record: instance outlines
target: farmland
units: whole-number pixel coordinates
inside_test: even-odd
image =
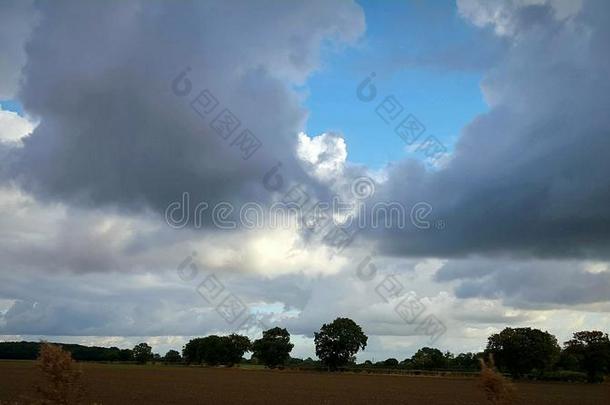
[[[288,370],[274,370],[231,368],[213,368],[155,365],[144,366],[113,364],[78,363],[82,369],[86,403],[117,404],[139,403],[148,404],[177,404],[204,403],[259,404],[277,403],[290,404],[378,404],[400,403],[405,404],[472,404],[485,403],[484,396],[478,388],[476,379],[464,377],[436,377],[366,374],[311,372]],[[519,404],[577,404],[582,405],[607,403],[610,396],[610,383],[596,385],[561,383],[539,383],[521,382],[515,384],[519,397]],[[34,361],[0,361],[0,402],[18,401],[30,394],[40,376]]]

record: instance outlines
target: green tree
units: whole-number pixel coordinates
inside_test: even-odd
[[[175,350],[170,350],[165,354],[164,359],[165,363],[178,363],[182,361],[182,358],[179,352]]]
[[[359,325],[349,318],[338,318],[329,324],[323,324],[319,332],[314,333],[314,338],[316,350],[316,354],[320,359],[329,369],[334,370],[349,363],[354,355],[361,349],[365,349],[368,339]]]
[[[291,352],[294,346],[290,341],[290,335],[287,330],[283,328],[276,327],[263,332],[263,337],[255,341],[252,346],[253,356],[263,363],[266,367],[273,368],[283,365],[289,360]]]
[[[492,353],[497,364],[500,369],[510,372],[513,377],[519,377],[534,371],[539,372],[550,369],[559,358],[560,348],[555,337],[548,332],[544,332],[538,329],[534,329],[529,328],[506,328],[499,333],[491,335],[488,339],[486,353]]]
[[[572,339],[564,343],[564,353],[562,353],[562,360],[569,358],[574,359],[579,369],[584,370],[587,374],[587,378],[589,382],[602,382],[604,378],[604,373],[610,371],[610,341],[607,334],[600,331],[583,331],[574,333]]]
[[[442,352],[439,349],[427,347],[423,347],[416,352],[411,358],[411,362],[414,369],[424,370],[439,369],[446,368],[446,359]]]
[[[145,363],[152,359],[152,348],[146,343],[138,343],[133,349],[133,356],[134,360],[141,364]]]

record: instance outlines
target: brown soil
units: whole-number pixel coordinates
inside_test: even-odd
[[[279,404],[485,404],[485,396],[477,385],[477,380],[472,378],[442,377],[425,377],[390,375],[304,372],[285,370],[257,370],[233,368],[219,368],[119,365],[81,363],[87,403],[110,404]],[[519,404],[575,404],[582,405],[610,403],[610,384],[593,385],[560,383],[515,383]],[[20,361],[0,361],[0,401],[11,403],[33,395],[32,388],[40,377],[34,362]]]

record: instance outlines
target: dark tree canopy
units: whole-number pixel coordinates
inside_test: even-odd
[[[252,346],[253,356],[268,367],[273,368],[283,365],[290,359],[290,353],[295,345],[290,343],[290,335],[287,330],[283,328],[276,327],[263,332],[263,337],[255,341]]]
[[[240,362],[245,352],[250,350],[250,342],[247,337],[235,334],[227,336],[222,336],[212,335],[202,338],[193,339],[187,343],[183,349],[183,357],[187,363],[205,363],[212,366],[221,364],[231,366]]]
[[[179,352],[175,350],[169,350],[164,357],[164,361],[168,363],[178,363],[182,361],[182,358]]]
[[[610,371],[610,341],[608,335],[600,331],[581,331],[573,334],[573,339],[564,343],[564,351],[562,354],[562,361],[566,363],[573,360],[572,366],[584,371],[587,373],[587,378],[589,382],[601,382],[605,373]]]
[[[482,358],[482,354],[478,354],[469,352],[467,353],[460,353],[456,356],[453,359],[449,364],[450,368],[454,368],[460,370],[478,370],[480,367],[479,358]]]
[[[251,343],[248,337],[236,334],[232,334],[227,337],[226,344],[228,348],[227,351],[227,358],[228,362],[225,364],[232,365],[238,363],[242,360],[244,353],[251,350]]]
[[[114,347],[109,348],[92,346],[92,347],[75,344],[57,343],[65,350],[70,352],[74,360],[81,361],[133,361],[133,355],[132,350],[128,349],[121,349]],[[33,360],[37,358],[40,350],[41,342],[28,342],[22,341],[20,342],[0,342],[0,359],[12,359]]]
[[[314,338],[316,350],[316,354],[320,359],[329,369],[334,370],[349,363],[360,349],[365,349],[368,338],[363,332],[360,326],[352,320],[348,318],[338,318],[329,324],[323,324],[319,332],[314,333]]]
[[[399,362],[397,359],[393,358],[387,358],[383,363],[384,367],[393,368],[398,367],[399,363]]]
[[[548,332],[544,332],[538,329],[534,329],[529,328],[506,328],[498,334],[494,334],[489,337],[486,352],[493,354],[496,363],[501,370],[505,370],[509,372],[515,377],[519,377],[525,374],[534,371],[540,372],[550,369],[559,358],[560,348],[555,337]]]
[[[440,369],[447,367],[447,361],[444,354],[438,349],[428,347],[424,347],[420,349],[412,356],[411,361],[412,367],[415,369],[425,370]]]
[[[133,354],[134,360],[139,363],[143,364],[147,362],[152,359],[152,348],[146,343],[138,343],[133,349]]]

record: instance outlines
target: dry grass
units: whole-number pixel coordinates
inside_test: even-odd
[[[495,369],[495,364],[491,353],[487,362],[480,358],[481,372],[479,378],[479,386],[483,391],[489,403],[496,405],[510,405],[516,403],[515,389],[511,382],[507,379]]]
[[[63,350],[60,346],[44,343],[41,348],[37,366],[42,373],[43,381],[36,386],[36,391],[41,397],[34,402],[47,405],[69,405],[81,403],[83,395],[83,389],[80,381],[82,373],[72,358],[70,353]]]

